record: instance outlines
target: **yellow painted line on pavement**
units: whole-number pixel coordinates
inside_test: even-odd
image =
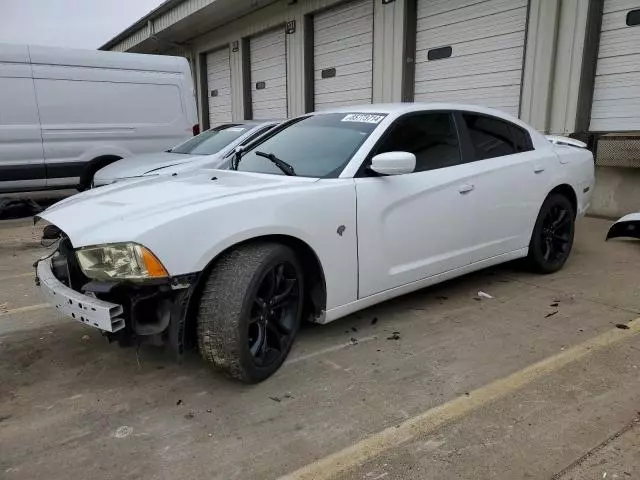
[[[5,280],[9,280],[18,278],[33,277],[35,278],[35,271],[31,272],[18,274],[9,275],[0,277],[0,282]]]
[[[319,480],[333,478],[417,437],[429,433],[446,424],[458,419],[475,410],[508,395],[541,378],[606,347],[610,347],[635,335],[640,333],[640,317],[626,324],[628,329],[614,328],[582,343],[546,358],[523,369],[470,392],[469,396],[458,397],[444,404],[437,406],[404,421],[397,426],[389,427],[339,451],[305,466],[281,478],[281,480],[303,480],[310,479]]]
[[[51,305],[47,303],[42,303],[44,304],[39,304],[5,310],[0,310],[0,317],[14,314],[34,311],[46,309],[51,307]]]

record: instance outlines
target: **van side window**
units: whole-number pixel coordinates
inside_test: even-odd
[[[491,116],[467,113],[463,115],[477,159],[481,160],[514,154],[519,152],[531,150],[530,144],[531,144],[528,134],[518,127],[506,121]]]
[[[461,163],[460,149],[457,131],[451,114],[446,112],[423,113],[398,119],[390,129],[389,133],[376,150],[375,154],[397,151],[412,152],[416,157],[416,163],[415,172],[425,171],[453,166]]]

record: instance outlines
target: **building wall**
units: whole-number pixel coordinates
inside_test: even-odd
[[[544,133],[567,135],[588,130],[601,20],[604,0],[529,0],[520,107],[520,117]],[[233,89],[233,120],[245,119],[245,71],[243,61],[247,47],[246,38],[295,20],[296,32],[287,36],[287,102],[289,116],[299,115],[310,109],[307,88],[308,52],[304,42],[312,25],[307,21],[311,13],[339,4],[345,0],[300,0],[290,5],[290,0],[279,0],[212,31],[189,41],[198,98],[207,99],[202,60],[206,53],[230,44],[238,47],[231,54],[231,65]],[[374,0],[373,102],[413,101],[413,46],[415,31],[411,24],[417,0],[396,0],[386,4],[381,0]],[[591,212],[595,214],[613,216],[640,209],[640,168],[597,167],[597,185]],[[142,30],[117,46],[130,48],[138,43],[146,31]],[[198,102],[199,114],[203,119],[202,102]],[[635,0],[630,0],[625,5],[635,6]],[[189,0],[190,5],[195,2],[204,0]]]
[[[275,27],[282,26],[291,21],[295,21],[296,29],[294,33],[287,35],[288,105],[289,116],[304,114],[308,109],[306,91],[306,74],[305,41],[306,29],[310,27],[305,19],[308,15],[320,10],[343,3],[343,0],[316,0],[300,1],[290,6],[287,0],[283,0],[267,6],[200,37],[192,40],[194,54],[200,58],[208,52],[238,42],[238,50],[232,53],[232,81],[235,87],[233,100],[234,120],[242,120],[245,114],[243,87],[245,81],[243,69],[242,58],[246,55],[244,39]],[[386,5],[379,1],[375,1],[374,24],[373,96],[375,102],[387,102],[402,101],[403,66],[405,62],[403,57],[405,0],[397,0]],[[203,63],[198,61],[194,78],[202,78],[201,70]],[[197,82],[198,97],[202,98],[202,82]],[[199,104],[199,115],[202,120],[202,104]]]

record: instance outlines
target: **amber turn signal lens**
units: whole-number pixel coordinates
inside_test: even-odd
[[[144,247],[140,247],[144,264],[148,273],[148,276],[152,278],[161,278],[169,276],[167,271],[160,261],[156,258],[154,254]]]

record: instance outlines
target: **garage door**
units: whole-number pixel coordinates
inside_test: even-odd
[[[415,101],[446,101],[475,104],[497,108],[518,116],[519,110],[527,14],[527,0],[417,0],[417,36],[415,74]]]
[[[598,54],[590,127],[591,131],[623,131],[640,129],[640,0],[605,0],[604,5],[600,43]]]
[[[286,59],[286,35],[284,29],[278,29],[251,38],[249,42],[250,47],[251,95],[252,115],[254,119],[283,119],[287,117],[287,82]]]
[[[334,106],[371,103],[372,99],[373,30],[373,0],[362,0],[351,2],[319,14],[314,17],[314,102],[315,110],[325,110]]]
[[[232,121],[231,71],[230,68],[230,54],[229,47],[221,50],[207,54],[207,87],[209,99],[209,122],[211,127]]]

